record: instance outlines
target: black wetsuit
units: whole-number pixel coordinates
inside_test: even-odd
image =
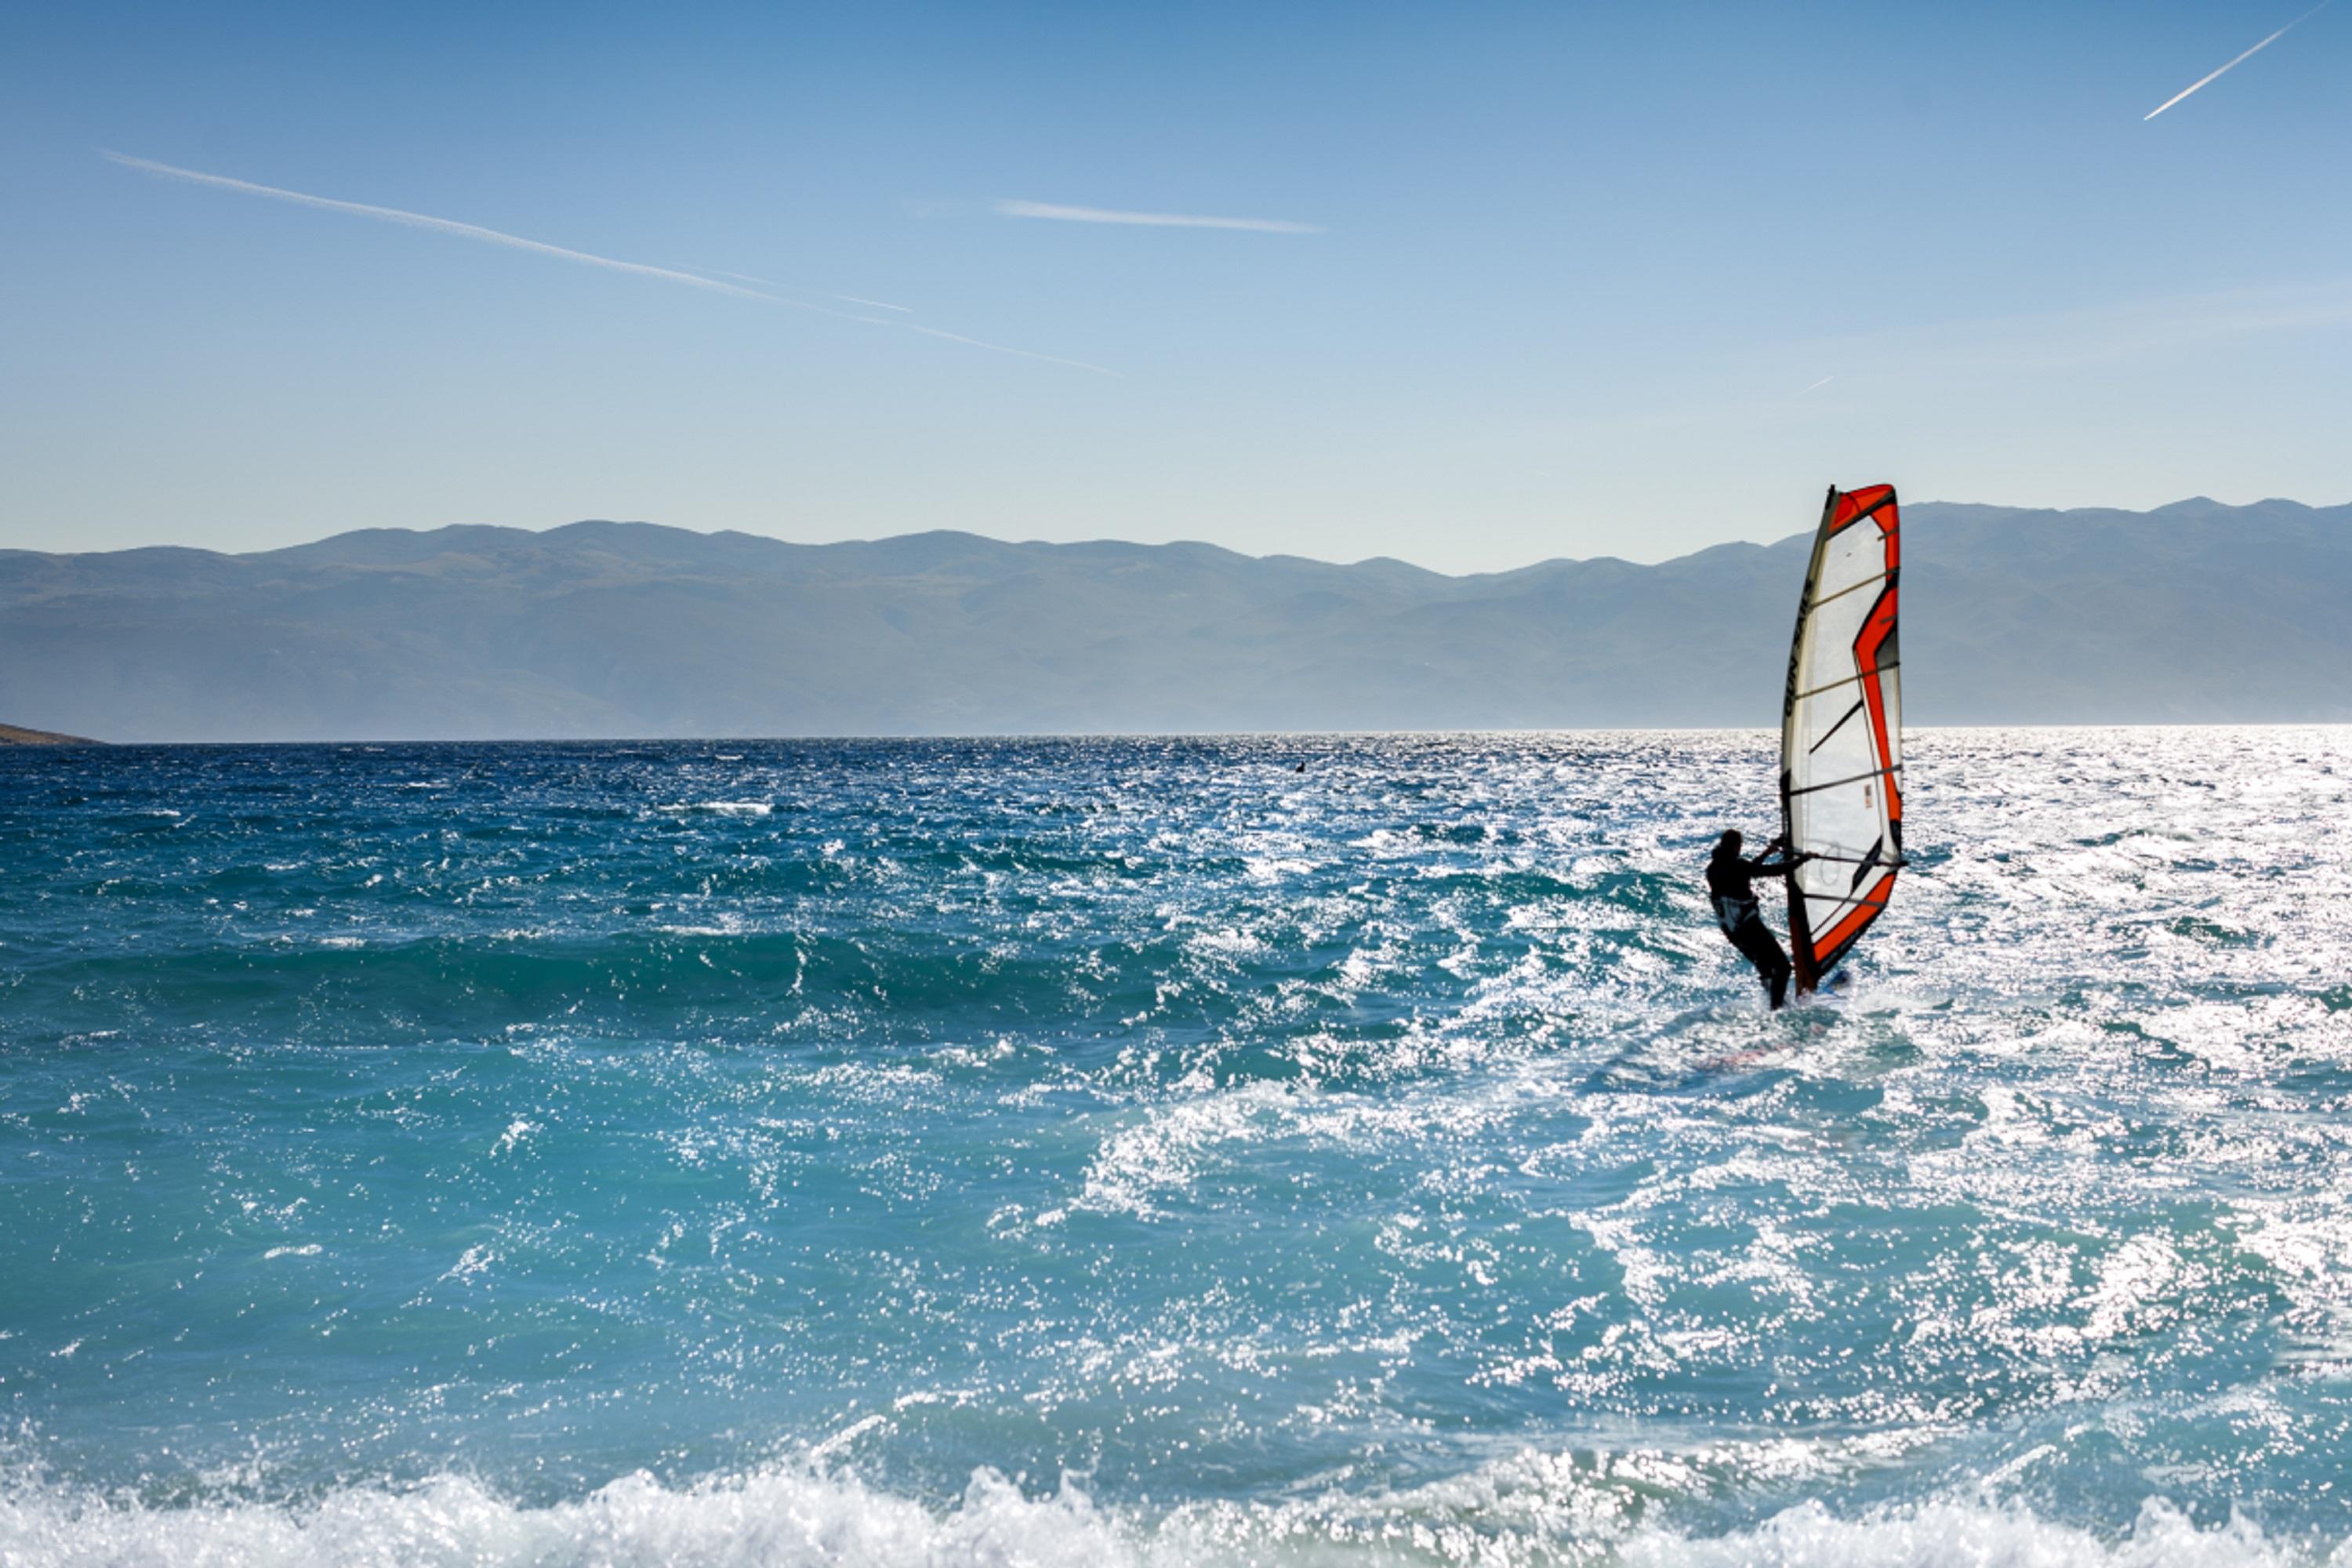
[[[1757,877],[1780,877],[1790,868],[1786,856],[1775,861],[1769,853],[1749,861],[1718,848],[1707,866],[1706,880],[1718,921],[1727,939],[1755,966],[1775,1010],[1784,1005],[1792,967],[1777,937],[1763,922],[1752,883]]]

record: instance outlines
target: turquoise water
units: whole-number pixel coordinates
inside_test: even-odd
[[[1698,871],[1719,826],[1769,827],[1771,756],[1762,734],[0,752],[0,1563],[730,1563],[2319,1561],[2352,1535],[2352,731],[1925,731],[1915,737],[1907,840],[1918,866],[1835,999],[1775,1017],[1706,917]]]

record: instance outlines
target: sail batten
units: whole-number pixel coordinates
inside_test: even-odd
[[[1799,694],[1801,699],[1811,697],[1846,686],[1856,684],[1866,678],[1862,673],[1843,677]],[[1876,666],[1874,673],[1884,674],[1898,668],[1892,662]]]
[[[1799,991],[1812,990],[1887,906],[1902,866],[1902,754],[1897,626],[1899,510],[1893,487],[1882,485],[1848,492],[1831,489],[1815,538],[1792,642],[1784,700],[1780,784],[1784,836],[1790,847],[1813,858],[1789,874],[1791,952]]]

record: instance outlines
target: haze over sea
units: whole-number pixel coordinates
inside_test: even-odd
[[[1835,998],[1774,1016],[1706,915],[1697,874],[1718,829],[1772,826],[1772,740],[1759,731],[1172,740],[121,749],[0,753],[0,1563],[747,1563],[2322,1562],[2352,1542],[2352,731],[2270,729],[1915,731],[1907,784],[1910,874]]]

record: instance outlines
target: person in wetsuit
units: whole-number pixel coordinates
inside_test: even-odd
[[[1776,838],[1762,855],[1751,860],[1741,858],[1744,837],[1738,830],[1727,830],[1718,841],[1706,869],[1706,881],[1718,922],[1728,941],[1755,966],[1774,1010],[1783,1007],[1793,966],[1778,939],[1763,921],[1752,882],[1757,877],[1780,877],[1810,857],[1790,854],[1782,840]]]

